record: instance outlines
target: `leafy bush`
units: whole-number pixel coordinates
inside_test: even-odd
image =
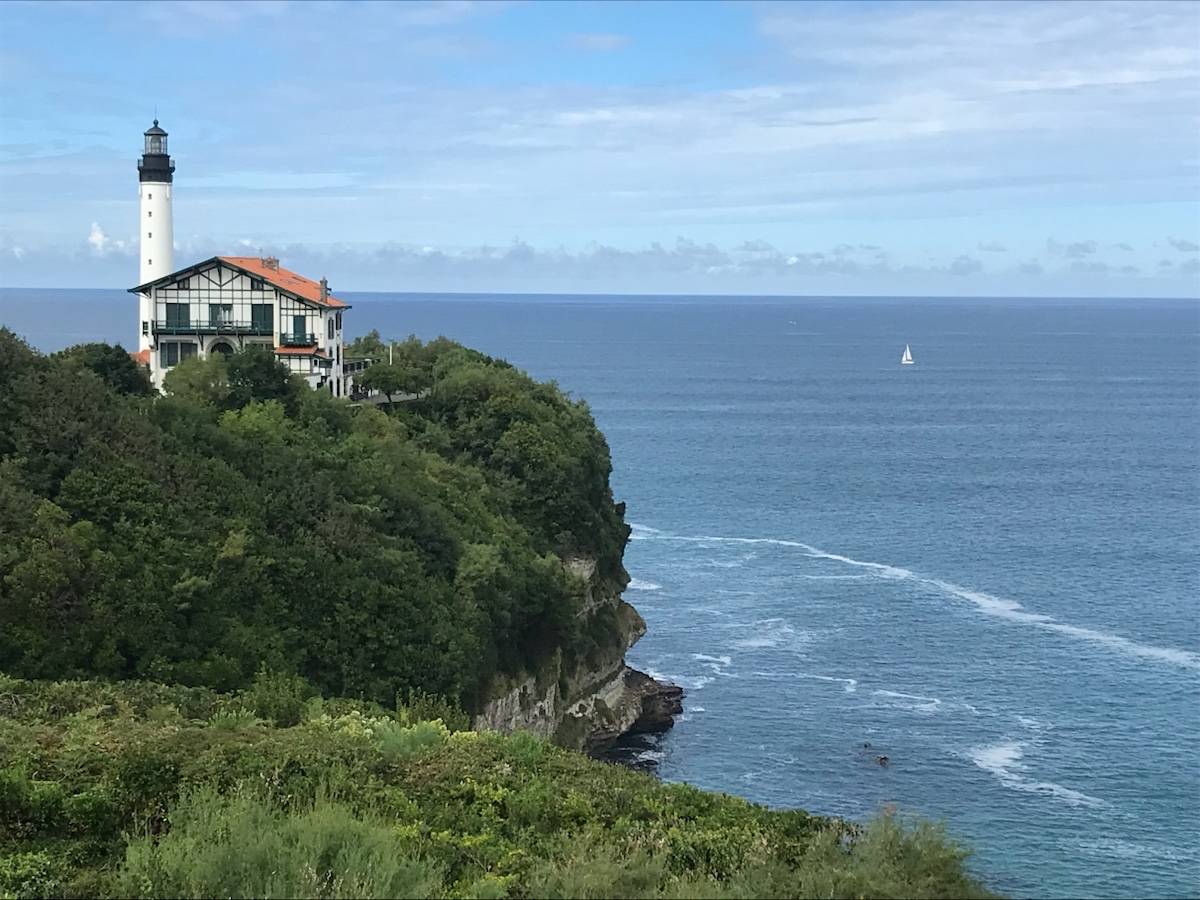
[[[251,709],[260,717],[282,727],[292,726],[300,722],[308,699],[313,693],[312,689],[303,678],[262,667],[245,695]]]
[[[448,730],[439,719],[432,722],[419,722],[408,727],[391,721],[383,721],[373,728],[372,735],[377,747],[386,759],[392,762],[408,760],[431,751],[441,745],[449,734]]]
[[[131,897],[242,897],[401,898],[430,896],[442,883],[435,865],[408,855],[385,819],[357,814],[345,806],[324,798],[288,814],[264,798],[243,794],[224,796],[207,787],[186,795],[171,811],[171,829],[165,837],[144,836],[130,842],[115,886],[118,894]]]
[[[217,711],[208,720],[210,725],[215,729],[233,732],[241,731],[259,725],[261,721],[253,710],[239,705],[231,705]]]
[[[63,874],[61,862],[45,851],[35,851],[0,855],[0,896],[19,898],[36,898],[61,896],[63,891]]]
[[[396,705],[398,719],[403,723],[439,720],[452,732],[469,730],[470,724],[470,717],[458,704],[441,696],[410,688],[398,693]]]

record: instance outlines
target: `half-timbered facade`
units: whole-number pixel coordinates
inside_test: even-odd
[[[161,389],[165,374],[184,359],[216,353],[229,354],[254,343],[272,349],[277,358],[316,389],[327,390],[335,396],[349,396],[353,390],[353,376],[358,363],[344,360],[343,315],[350,305],[330,294],[325,279],[316,282],[281,267],[275,258],[217,256],[130,289],[141,296],[143,360],[149,365],[153,385]]]

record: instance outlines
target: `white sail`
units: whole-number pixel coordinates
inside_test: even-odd
[[[911,365],[914,362],[909,345],[906,345],[901,358],[901,364]]]

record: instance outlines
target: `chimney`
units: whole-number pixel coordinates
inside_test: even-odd
[[[272,270],[278,270],[279,264],[278,258],[271,256],[262,259],[262,262],[265,267]]]
[[[329,294],[327,279],[324,276],[320,281],[320,298],[321,302],[327,301]]]

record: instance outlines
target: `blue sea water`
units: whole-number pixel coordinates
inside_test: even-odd
[[[641,751],[663,776],[777,805],[863,818],[886,806],[939,819],[977,851],[971,866],[996,890],[1024,896],[1196,896],[1200,885],[1200,305],[1188,301],[532,297],[375,295],[352,296],[351,330],[450,337],[500,356],[588,401],[612,448],[614,490],[635,525],[625,562],[634,579],[627,594],[650,626],[629,661],[686,687],[685,714],[673,731]],[[131,339],[133,300],[119,291],[0,291],[0,320],[46,351],[85,339]],[[917,365],[898,365],[904,343],[911,344]]]

